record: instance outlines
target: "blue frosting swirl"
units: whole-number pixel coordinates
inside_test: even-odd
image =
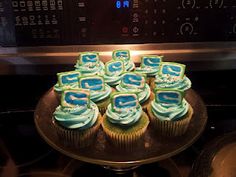
[[[98,91],[90,90],[90,98],[94,103],[95,101],[95,103],[103,100],[110,96],[110,94],[112,91],[111,87],[109,85],[105,84],[105,88],[104,91]]]
[[[58,106],[53,114],[56,121],[61,125],[66,128],[71,129],[77,129],[82,130],[87,129],[93,126],[96,122],[98,118],[99,112],[97,105],[91,101],[90,102],[89,108],[86,106],[76,106],[72,108],[69,108],[63,107],[60,105]]]
[[[93,67],[85,66],[81,65],[80,66],[78,62],[76,63],[75,67],[76,69],[74,70],[80,71],[82,75],[90,76],[93,75],[104,75],[104,71],[105,67],[103,63],[100,60],[99,63]]]
[[[148,84],[145,84],[144,88],[138,88],[134,86],[135,87],[128,86],[130,87],[124,87],[120,84],[116,86],[116,89],[120,92],[133,92],[137,93],[138,97],[140,103],[144,103],[145,101],[149,99],[151,93],[150,88]]]
[[[151,102],[151,107],[152,111],[156,118],[158,118],[163,121],[175,121],[179,120],[184,117],[187,113],[189,108],[189,104],[184,98],[182,102],[182,103],[178,105],[176,104],[168,104],[158,103],[154,101]]]
[[[108,85],[113,86],[118,85],[121,81],[122,75],[115,76],[114,74],[113,76],[107,75],[105,74],[104,76],[104,80]]]
[[[111,104],[109,104],[107,109],[106,114],[108,121],[114,124],[120,125],[123,126],[129,126],[134,124],[139,120],[142,115],[142,107],[140,105],[136,108],[130,109],[125,109],[121,111],[117,112],[112,110],[112,108]]]
[[[139,73],[145,74],[149,77],[153,77],[157,75],[159,71],[159,67],[154,67],[156,68],[152,67],[144,66],[146,67],[138,67],[134,70]]]
[[[128,71],[132,71],[135,67],[135,65],[133,61],[129,59],[130,60],[123,60],[124,62],[125,70]]]
[[[191,88],[191,83],[190,79],[186,76],[183,77],[183,79],[180,79],[169,76],[163,76],[157,75],[155,79],[155,83],[156,87],[161,88],[173,88],[177,89],[181,91],[184,91],[190,88]]]
[[[59,85],[58,81],[54,86],[54,90],[58,93],[60,93],[58,94],[62,93],[62,91],[69,89],[75,89],[79,87],[78,84],[78,83],[71,84],[66,86],[63,86],[63,87]]]

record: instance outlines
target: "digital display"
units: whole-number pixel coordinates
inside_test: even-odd
[[[125,8],[129,8],[130,6],[130,0],[116,0],[116,8],[118,9]]]

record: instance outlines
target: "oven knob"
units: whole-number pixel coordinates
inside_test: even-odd
[[[210,4],[209,2],[210,8],[221,8],[223,6],[224,0],[210,0]]]
[[[182,0],[182,7],[185,8],[194,8],[195,6],[195,0]]]
[[[180,28],[180,34],[183,35],[191,35],[193,32],[193,25],[191,23],[187,22],[185,23],[183,23]]]
[[[138,33],[139,32],[139,28],[135,26],[133,29],[133,33]]]

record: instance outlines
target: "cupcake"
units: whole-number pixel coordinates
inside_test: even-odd
[[[58,106],[53,114],[53,124],[59,139],[66,145],[83,148],[90,145],[94,140],[99,129],[101,121],[101,116],[99,112],[98,108],[95,103],[91,102],[89,98],[89,91],[80,89],[73,89],[69,90],[63,91],[61,99],[61,104]]]
[[[153,55],[146,55],[148,56],[143,56],[141,59],[140,67],[135,68],[135,71],[139,73],[146,74],[147,78],[147,82],[148,84],[152,83],[155,79],[155,77],[158,73],[160,68],[160,65],[162,61],[163,56]]]
[[[57,95],[59,101],[60,101],[61,95],[62,92],[67,89],[73,89],[78,88],[78,77],[81,75],[79,71],[68,71],[70,72],[65,72],[57,73],[57,76],[58,80],[56,84],[54,86],[54,90]]]
[[[115,50],[114,52],[113,50],[112,56],[113,60],[117,60],[118,59],[123,61],[124,63],[125,69],[126,71],[130,71],[134,70],[135,66],[134,62],[132,61],[130,57],[130,53],[129,50]]]
[[[106,136],[114,146],[124,149],[131,149],[138,144],[146,131],[149,123],[149,120],[146,113],[142,111],[142,107],[139,103],[137,95],[134,93],[130,93],[118,92],[111,95],[111,101],[106,112],[103,117],[102,123],[102,127],[104,131]]]
[[[156,76],[155,81],[151,83],[151,88],[154,90],[155,87],[160,88],[164,88],[177,89],[183,91],[185,91],[191,88],[191,82],[189,78],[184,74],[185,72],[185,65],[177,63],[171,62],[162,62],[160,67],[160,71],[158,75]]]
[[[183,135],[186,131],[191,120],[193,113],[193,109],[191,106],[183,97],[184,96],[182,91],[171,89],[156,89],[155,92],[155,100],[152,101],[148,106],[147,110],[151,124],[156,130],[158,135],[159,134],[166,136],[178,136]]]
[[[95,75],[103,75],[104,73],[104,64],[100,61],[99,56],[100,55],[96,52],[83,52],[82,54],[81,52],[78,58],[77,62],[75,66],[75,70],[80,71],[82,75],[90,75],[88,76]]]
[[[105,83],[107,83],[109,85],[114,87],[115,86],[119,84],[121,80],[122,76],[122,74],[123,74],[125,70],[123,61],[121,60],[112,60],[108,62],[105,65],[105,72],[104,77]]]
[[[120,84],[116,86],[116,90],[120,92],[133,92],[137,93],[138,97],[138,99],[144,110],[145,112],[147,108],[147,106],[152,99],[154,99],[154,96],[150,89],[149,85],[146,82],[145,77],[143,74],[132,72],[128,72],[124,73]]]
[[[112,88],[104,82],[104,78],[101,76],[95,75],[97,76],[83,76],[79,77],[79,87],[83,89],[86,89],[90,91],[90,98],[93,102],[97,104],[98,107],[101,114],[103,115],[105,112],[107,107],[110,102],[110,95],[112,91]]]

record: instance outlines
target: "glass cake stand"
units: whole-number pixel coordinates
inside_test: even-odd
[[[176,137],[163,137],[157,134],[151,125],[146,132],[142,143],[130,151],[123,151],[111,145],[107,140],[102,130],[98,132],[97,138],[93,144],[87,148],[81,149],[65,145],[57,136],[56,132],[54,130],[52,120],[52,116],[55,109],[59,104],[59,102],[56,95],[51,88],[40,100],[36,108],[34,117],[37,130],[44,140],[55,149],[66,155],[78,160],[94,164],[97,164],[117,172],[124,172],[135,168],[141,165],[155,162],[166,159],[183,151],[195,142],[204,130],[207,120],[207,113],[206,108],[202,100],[194,90],[188,90],[185,97],[192,106],[194,110],[194,113],[186,133],[184,135]]]

